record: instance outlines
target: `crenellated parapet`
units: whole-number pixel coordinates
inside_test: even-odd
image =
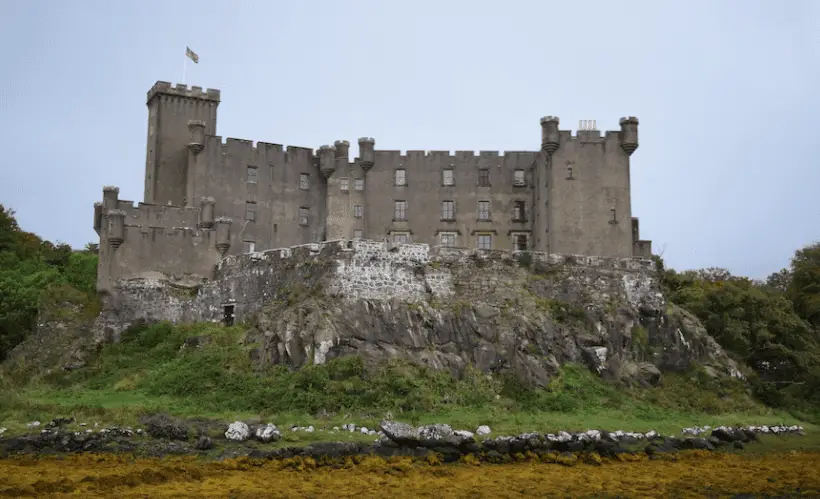
[[[205,101],[220,102],[220,90],[214,89],[204,89],[198,86],[193,86],[189,87],[185,84],[179,84],[173,85],[169,82],[157,81],[147,93],[147,103],[158,96],[183,97],[197,99]]]
[[[135,206],[131,201],[118,200],[119,188],[111,186],[103,188],[104,200],[94,204],[94,227],[100,237],[100,262],[97,287],[100,292],[109,291],[114,280],[153,273],[194,275],[203,278],[211,278],[216,264],[231,245],[230,221],[214,217],[217,208],[213,197],[202,197],[199,207],[161,206],[141,203]]]

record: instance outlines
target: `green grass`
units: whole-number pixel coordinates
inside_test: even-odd
[[[460,381],[447,374],[396,360],[370,365],[353,356],[293,371],[282,366],[259,372],[250,362],[242,326],[228,328],[212,324],[181,326],[160,324],[127,331],[120,342],[106,346],[88,366],[72,372],[56,374],[15,386],[6,380],[0,400],[0,424],[14,432],[23,430],[26,423],[33,420],[47,421],[57,416],[74,416],[78,422],[135,425],[141,415],[162,412],[181,417],[223,421],[258,419],[286,428],[296,425],[329,429],[347,422],[374,428],[380,420],[388,417],[414,424],[445,422],[468,430],[487,423],[496,435],[532,431],[579,430],[594,428],[646,431],[652,429],[667,434],[679,434],[681,428],[693,425],[794,424],[800,421],[786,413],[774,411],[752,401],[741,384],[735,381],[715,382],[699,372],[665,375],[663,387],[630,390],[601,380],[581,366],[567,365],[546,389],[532,389],[511,375],[489,376],[470,369]],[[373,440],[372,436],[346,433],[306,432],[292,433],[286,430],[283,446],[320,440]],[[188,347],[185,341],[195,337],[208,340],[206,346]]]

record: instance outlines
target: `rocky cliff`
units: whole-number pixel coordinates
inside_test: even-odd
[[[643,260],[494,253],[441,253],[426,261],[386,262],[375,248],[328,266],[326,275],[307,288],[297,285],[286,298],[267,303],[252,319],[253,331],[248,339],[260,346],[254,351],[259,364],[285,363],[295,367],[346,355],[358,355],[375,360],[400,356],[460,376],[468,365],[486,372],[512,371],[536,386],[545,386],[564,362],[583,362],[603,376],[645,385],[659,383],[663,371],[687,370],[697,363],[714,375],[740,376],[736,366],[693,316],[664,300],[653,261]]]
[[[297,367],[351,354],[374,360],[401,357],[461,376],[468,365],[486,372],[513,372],[536,386],[544,386],[564,362],[583,362],[604,377],[645,385],[658,383],[664,371],[686,370],[697,364],[715,376],[740,376],[737,367],[692,315],[664,301],[653,260],[563,256],[528,253],[482,252],[410,244],[396,245],[371,241],[323,243],[225,258],[218,266],[213,280],[155,273],[117,282],[112,294],[102,296],[103,309],[87,339],[97,342],[117,337],[123,330],[138,321],[188,322],[234,320],[248,325],[247,343],[254,346],[252,356],[259,366],[281,363]]]

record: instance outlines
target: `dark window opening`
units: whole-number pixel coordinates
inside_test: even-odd
[[[522,222],[526,221],[526,210],[524,201],[515,201],[514,206],[513,221],[518,222]]]
[[[516,238],[516,243],[515,243],[517,252],[518,251],[527,251],[528,243],[527,239],[528,239],[526,235],[517,235]]]
[[[223,324],[227,326],[232,326],[234,323],[234,315],[235,305],[223,305]]]

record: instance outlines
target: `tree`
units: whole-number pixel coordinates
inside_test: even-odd
[[[791,280],[788,287],[788,294],[792,301],[798,314],[816,327],[820,328],[820,243],[816,243],[796,252],[791,263]]]

